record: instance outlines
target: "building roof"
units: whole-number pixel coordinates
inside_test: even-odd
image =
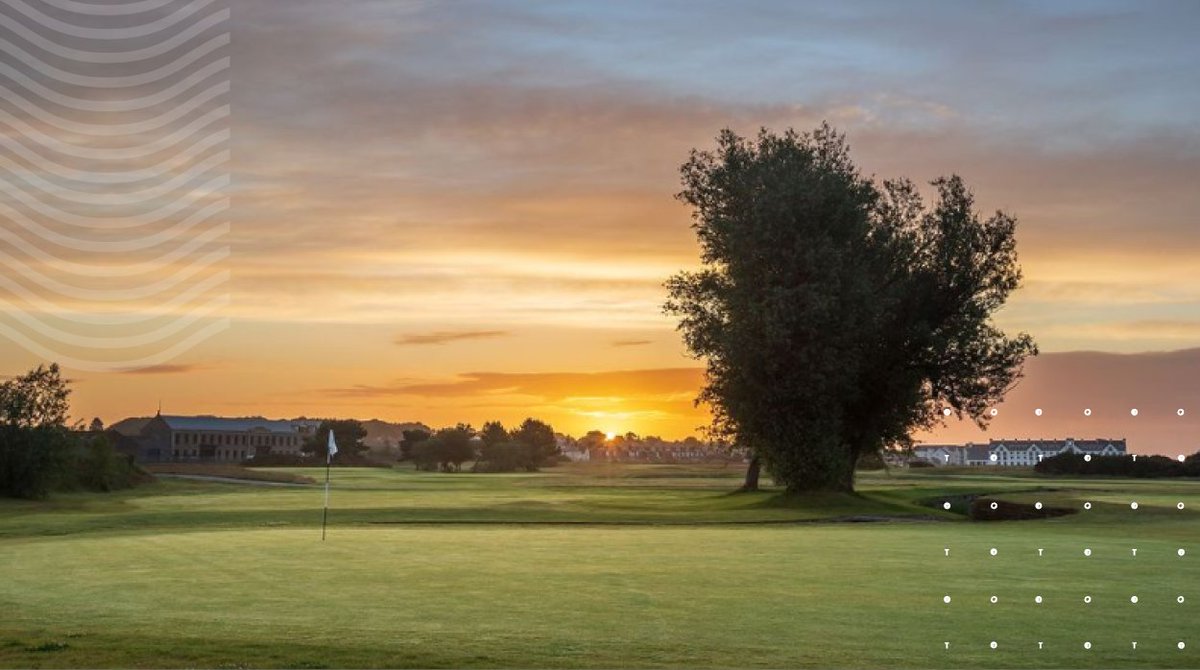
[[[159,418],[172,430],[210,431],[217,432],[260,432],[294,434],[305,428],[316,428],[320,422],[313,420],[270,420],[262,418],[226,418],[211,416],[190,416],[160,415]]]
[[[1072,447],[1081,453],[1098,453],[1110,446],[1119,451],[1124,452],[1126,448],[1126,443],[1125,439],[1117,440],[1102,439],[1086,440],[1076,440],[1071,437],[1064,440],[991,440],[990,444],[994,447],[1004,446],[1007,451],[1014,452],[1028,451],[1036,447],[1042,451],[1052,451],[1056,452]]]
[[[941,449],[949,451],[959,450],[965,448],[964,445],[944,444],[923,444],[915,446],[913,449],[915,453],[920,451],[929,452]]]

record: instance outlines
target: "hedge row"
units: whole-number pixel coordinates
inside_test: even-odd
[[[1035,471],[1041,474],[1054,475],[1079,475],[1112,476],[1143,478],[1200,477],[1200,451],[1180,461],[1163,456],[1139,456],[1135,459],[1132,455],[1106,456],[1094,456],[1087,458],[1082,454],[1068,453],[1045,459],[1035,466]]]

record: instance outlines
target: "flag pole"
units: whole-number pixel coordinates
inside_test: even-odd
[[[338,451],[332,427],[330,427],[328,435],[326,471],[324,505],[322,523],[322,541],[325,541],[329,502],[330,480],[330,466],[332,458]]]
[[[326,535],[326,527],[329,502],[330,470],[331,455],[327,454],[326,474],[325,485],[325,490],[323,514],[322,525],[322,541],[325,541]]]

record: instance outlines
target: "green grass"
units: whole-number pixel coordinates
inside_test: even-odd
[[[453,475],[380,470],[335,470],[328,542],[319,542],[321,488],[276,488],[175,480],[110,495],[67,494],[45,502],[0,501],[0,667],[615,667],[1200,667],[1200,568],[1200,486],[1197,482],[1043,479],[1024,472],[867,474],[860,481],[861,496],[729,495],[741,475],[734,467],[572,466],[545,473],[514,475]],[[1043,521],[973,523],[921,502],[972,493],[1076,507],[1092,501],[1091,511]],[[885,516],[901,520],[889,523],[837,523],[837,519]],[[320,479],[324,472],[286,470]]]

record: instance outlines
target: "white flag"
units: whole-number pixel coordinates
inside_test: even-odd
[[[332,457],[338,453],[338,449],[335,440],[334,433],[331,429],[329,432],[327,454],[327,459],[332,459]]]

